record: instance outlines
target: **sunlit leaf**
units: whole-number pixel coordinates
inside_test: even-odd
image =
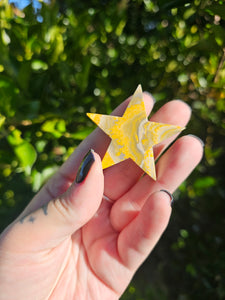
[[[23,143],[19,145],[14,148],[15,153],[18,158],[20,162],[20,166],[25,169],[28,174],[30,174],[32,166],[36,160],[37,156],[36,150],[34,148],[31,144],[25,141]]]
[[[33,60],[31,64],[32,69],[35,70],[46,70],[48,69],[48,65],[44,62],[40,60]]]
[[[37,192],[41,187],[47,180],[48,179],[57,171],[58,167],[56,166],[49,166],[42,170],[42,172],[37,172],[35,169],[32,173],[32,180],[33,178],[32,188],[34,192]]]
[[[86,137],[94,130],[90,128],[89,130],[88,128],[74,133],[71,133],[70,136],[71,137],[78,140],[82,140],[86,138]]]
[[[8,136],[8,141],[11,145],[16,146],[22,144],[24,141],[21,137],[22,132],[20,130],[16,129],[14,129]]]
[[[41,128],[42,128],[43,131],[51,133],[51,134],[57,138],[61,137],[62,135],[66,130],[65,120],[59,119],[53,119],[45,122],[44,123]]]
[[[207,177],[202,177],[197,179],[194,183],[194,187],[197,189],[203,189],[211,187],[215,185],[216,185],[217,182],[215,178],[210,176],[205,176]]]
[[[0,114],[0,130],[1,128],[2,127],[4,123],[6,118]]]

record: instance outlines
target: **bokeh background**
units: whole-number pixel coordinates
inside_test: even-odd
[[[42,185],[68,157],[76,147],[94,128],[94,124],[86,117],[85,112],[109,113],[122,101],[134,92],[138,84],[142,84],[143,89],[152,93],[156,100],[155,110],[171,99],[182,99],[191,106],[193,113],[192,119],[185,132],[199,136],[205,143],[204,157],[201,163],[175,194],[176,200],[173,209],[173,214],[168,228],[152,254],[138,271],[122,299],[180,300],[225,299],[225,196],[224,155],[225,63],[225,3],[221,0],[136,0],[105,0],[81,1],[75,0],[53,1],[12,1],[0,0],[0,231],[9,224],[21,211]]]

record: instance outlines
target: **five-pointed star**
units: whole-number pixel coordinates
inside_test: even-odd
[[[88,117],[94,121],[111,139],[110,145],[102,161],[103,168],[105,168],[122,161],[130,158],[150,176],[156,181],[155,165],[153,151],[153,146],[159,143],[184,129],[179,126],[153,122],[148,121],[145,109],[143,98],[141,85],[139,85],[134,94],[125,112],[122,117],[108,115],[104,115],[91,113],[87,113]]]

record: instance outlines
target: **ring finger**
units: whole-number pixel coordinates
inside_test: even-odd
[[[110,217],[112,225],[116,230],[120,231],[139,213],[148,197],[155,192],[164,189],[172,193],[186,178],[193,170],[202,158],[203,150],[202,144],[197,137],[190,136],[184,136],[175,142],[173,146],[160,158],[157,164],[157,173],[158,179],[156,182],[147,175],[143,177],[121,198],[115,202],[112,208]]]

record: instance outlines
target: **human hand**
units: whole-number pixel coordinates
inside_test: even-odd
[[[21,299],[26,300],[35,299],[39,300],[46,299],[77,299],[81,300],[92,299],[118,299],[125,290],[136,270],[149,254],[156,244],[168,224],[171,212],[170,198],[168,194],[160,190],[167,190],[172,193],[197,165],[202,157],[202,145],[197,138],[190,136],[181,137],[160,158],[156,166],[157,176],[157,182],[143,174],[142,170],[132,161],[128,160],[104,170],[104,177],[99,157],[103,157],[109,143],[109,138],[97,127],[94,132],[86,139],[80,145],[71,156],[33,199],[24,211],[3,233],[0,238],[0,300],[7,300]],[[184,102],[176,100],[166,103],[151,119],[152,121],[185,126],[190,118],[191,110]],[[91,148],[95,150],[89,153],[89,171],[79,184],[75,180],[79,167],[85,153]],[[153,148],[156,159],[174,139],[174,136]],[[153,106],[153,100],[148,94],[144,94],[146,112],[149,114]],[[113,114],[122,115],[128,103],[129,99],[117,108]]]

